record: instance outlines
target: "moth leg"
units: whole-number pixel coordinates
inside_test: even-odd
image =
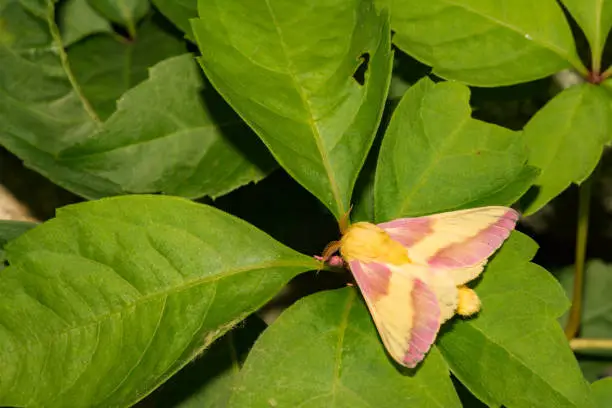
[[[333,241],[326,245],[324,249],[321,257],[315,257],[318,259],[324,262],[328,262],[332,257],[333,254],[337,252],[340,248],[341,244],[340,241]]]
[[[481,308],[481,303],[475,291],[466,286],[462,285],[463,286],[458,286],[458,300],[457,313],[462,316],[470,316],[478,312]]]

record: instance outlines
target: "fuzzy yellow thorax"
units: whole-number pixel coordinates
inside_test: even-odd
[[[371,262],[375,261],[397,265],[405,264],[410,262],[406,249],[398,242],[394,240],[381,228],[373,224],[365,222],[358,222],[348,227],[340,242],[340,252],[342,256],[346,261],[357,260],[364,262]]]

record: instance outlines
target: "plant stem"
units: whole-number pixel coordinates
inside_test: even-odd
[[[592,44],[591,51],[591,72],[596,75],[599,76],[601,72],[602,52],[602,47],[598,44]],[[600,42],[597,39],[596,42]]]
[[[61,64],[71,85],[82,104],[84,109],[92,120],[97,123],[100,123],[101,121],[97,114],[85,96],[72,71],[70,65],[59,30],[55,22],[55,6],[53,1],[48,1],[47,16],[47,21],[51,36],[58,49],[58,52]]]
[[[602,350],[612,350],[612,339],[593,339],[581,338],[577,338],[570,341],[570,346],[574,351],[591,350],[595,349]]]
[[[572,340],[576,335],[579,329],[580,325],[582,306],[582,301],[584,282],[584,273],[587,242],[591,190],[593,174],[580,186],[579,193],[578,224],[577,231],[575,253],[575,270],[572,299],[572,304],[570,309],[569,318],[565,328],[565,333],[568,340]]]

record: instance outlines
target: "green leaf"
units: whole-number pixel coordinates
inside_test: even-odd
[[[465,320],[456,319],[439,340],[438,346],[452,371],[466,387],[488,405],[502,405],[515,408],[558,407],[593,407],[589,388],[581,373],[563,332],[556,320],[567,308],[569,303],[560,286],[549,273],[539,266],[529,262],[537,250],[537,245],[528,237],[515,231],[488,266],[481,281],[475,289],[482,302],[482,311],[474,318]]]
[[[135,196],[106,199],[70,206],[59,210],[57,217],[10,242],[6,249],[10,266],[0,273],[0,379],[0,405],[23,406],[75,406],[100,407],[127,406],[142,398],[204,350],[211,342],[266,302],[293,276],[318,266],[315,260],[287,248],[245,222],[213,208],[183,199],[159,196]]]
[[[612,2],[607,0],[561,0],[564,5],[585,33],[591,49],[591,53],[594,65],[593,69],[600,72],[603,49],[609,32],[612,27]]]
[[[395,111],[385,135],[378,161],[375,185],[375,212],[377,222],[405,216],[414,216],[463,208],[488,205],[510,205],[528,189],[537,174],[535,169],[526,165],[527,153],[522,140],[517,133],[501,127],[472,119],[469,103],[469,89],[461,84],[446,82],[435,84],[428,78],[424,78],[407,91]]]
[[[166,32],[154,19],[146,19],[139,27],[139,37],[134,41],[128,41],[107,35],[99,35],[88,38],[68,48],[67,54],[72,72],[79,87],[84,96],[91,105],[100,119],[105,120],[115,111],[122,95],[131,88],[147,79],[150,67],[168,58],[186,53],[186,48],[183,42]],[[167,92],[167,89],[160,89],[161,92]]]
[[[60,4],[58,11],[58,24],[62,37],[63,45],[68,46],[88,36],[98,33],[111,33],[113,30],[110,23],[94,10],[87,1],[79,0],[67,0]]]
[[[433,350],[415,373],[401,373],[387,356],[365,305],[354,287],[319,293],[302,299],[285,311],[260,337],[246,359],[230,403],[231,407],[247,408],[252,407],[399,407],[403,406],[448,408],[461,406],[453,387],[446,366],[437,351]]]
[[[10,241],[18,237],[27,231],[37,226],[38,224],[32,222],[18,221],[4,220],[0,220],[0,248],[2,248]]]
[[[526,198],[526,215],[535,212],[573,183],[580,184],[590,175],[595,168],[602,153],[604,145],[612,139],[612,112],[610,108],[610,100],[605,90],[600,87],[585,83],[565,90],[558,94],[545,106],[535,114],[525,127],[524,132],[525,141],[529,149],[529,163],[543,170],[536,181],[536,186]]]
[[[378,16],[369,0],[320,0],[305,2],[286,0],[250,3],[239,0],[199,1],[199,19],[191,21],[202,54],[201,65],[214,86],[256,132],[288,173],[320,200],[339,218],[348,211],[353,186],[373,140],[382,112],[390,78],[392,58],[386,12]],[[363,86],[353,77],[363,60],[366,67]]]
[[[64,56],[71,67],[61,61],[63,49],[50,46],[58,43],[58,33],[53,39],[47,25],[53,26],[54,9],[50,9],[45,21],[31,14],[15,0],[0,11],[6,40],[0,42],[0,59],[4,62],[0,74],[0,122],[4,124],[0,134],[0,143],[31,167],[61,186],[86,198],[93,198],[130,193],[162,192],[193,197],[208,195],[216,197],[247,183],[262,179],[275,165],[264,147],[244,124],[210,87],[205,87],[200,71],[190,54],[165,60],[150,70],[150,78],[125,93],[127,89],[146,78],[150,64],[181,51],[185,46],[148,19],[141,25],[138,40],[124,44],[106,35],[89,37],[69,48]],[[119,102],[115,112],[116,98]]]
[[[607,408],[612,406],[612,378],[608,377],[595,382],[591,385],[593,393],[594,398],[598,407],[601,408]]]
[[[116,112],[99,131],[73,147],[65,150],[59,157],[60,164],[80,173],[100,176],[127,191],[134,193],[141,193],[161,191],[167,194],[196,198],[205,195],[218,197],[250,182],[261,180],[276,166],[265,148],[250,131],[244,123],[210,87],[206,88],[201,78],[201,73],[191,55],[187,54],[167,60],[153,67],[150,79],[126,93],[120,101]],[[121,191],[109,190],[96,192],[96,196],[116,194]]]
[[[148,0],[87,0],[91,7],[92,7],[99,13],[109,20],[115,23],[126,27],[131,37],[135,37],[136,33],[136,23],[145,16],[149,10],[150,5]]]
[[[185,367],[146,399],[142,403],[150,402],[152,406],[181,408],[217,408],[226,407],[231,396],[243,362],[258,336],[266,329],[266,324],[255,315],[251,315],[237,327],[230,331],[213,343],[204,355]]]
[[[606,353],[601,348],[598,350],[593,350],[591,357],[588,351],[583,350],[575,351],[582,372],[586,380],[591,383],[596,381],[611,374],[612,374],[612,361],[609,356],[601,356]]]
[[[391,28],[396,32],[392,40],[400,49],[432,67],[435,74],[444,78],[458,80],[471,85],[482,86],[497,86],[521,83],[548,76],[572,65],[582,73],[587,73],[578,56],[570,29],[561,9],[555,0],[513,0],[509,1],[489,0],[378,0],[389,5],[391,12]]]
[[[190,22],[190,20],[198,17],[197,6],[197,0],[152,0],[153,3],[161,13],[173,23],[176,27],[182,31],[188,40],[195,42]]]

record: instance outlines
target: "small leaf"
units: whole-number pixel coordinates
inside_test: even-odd
[[[585,268],[585,283],[583,293],[583,303],[581,319],[581,337],[590,338],[612,338],[612,304],[610,301],[610,293],[612,293],[612,265],[607,264],[600,260],[596,259],[589,261]],[[561,284],[565,289],[569,297],[573,291],[574,273],[574,266],[569,266],[555,273]],[[566,313],[560,320],[563,325],[567,320],[568,316]]]
[[[0,220],[0,270],[4,268],[5,254],[4,250],[4,246],[10,241],[16,238],[37,225],[36,223],[20,221]]]
[[[179,29],[184,33],[187,39],[194,42],[195,41],[190,23],[190,20],[198,17],[197,6],[198,0],[152,0],[154,6]]]
[[[535,212],[573,183],[580,184],[593,172],[600,158],[604,145],[612,139],[612,111],[610,107],[610,99],[604,90],[600,87],[589,84],[583,84],[566,89],[557,95],[545,106],[535,114],[525,127],[524,137],[529,149],[529,163],[543,170],[535,182],[536,186],[525,199],[525,213],[529,214]]]
[[[438,346],[452,371],[466,387],[488,405],[527,408],[572,407],[576,408],[593,407],[589,388],[580,370],[561,328],[556,320],[567,308],[569,303],[560,286],[548,272],[529,261],[537,249],[537,245],[528,237],[515,231],[488,266],[481,281],[475,289],[482,302],[482,309],[476,317],[466,320],[456,319],[440,339]]]
[[[115,23],[126,27],[132,36],[135,32],[135,28],[138,21],[144,17],[147,13],[149,11],[150,5],[148,0],[87,0],[91,7],[106,18]]]
[[[186,48],[183,42],[168,33],[153,18],[146,18],[139,27],[139,35],[137,39],[132,41],[120,41],[115,37],[108,35],[98,35],[90,37],[68,48],[67,53],[71,69],[80,90],[91,105],[100,119],[105,120],[117,109],[117,102],[126,91],[146,80],[149,74],[150,67],[168,58],[186,53]],[[161,93],[168,91],[160,89]]]
[[[598,408],[607,408],[612,406],[612,378],[608,377],[595,382],[591,385],[593,393],[594,398],[596,402]]]
[[[510,205],[528,189],[538,172],[533,168],[526,165],[527,153],[522,140],[517,133],[501,127],[472,119],[469,104],[469,91],[466,86],[449,82],[434,84],[429,78],[424,78],[407,91],[395,111],[385,135],[378,161],[375,185],[375,212],[377,222],[405,216],[415,216],[469,207],[489,205]]]
[[[395,32],[393,41],[400,49],[432,67],[435,74],[444,78],[461,81],[467,84],[479,86],[497,86],[521,83],[548,76],[572,65],[581,72],[587,73],[576,52],[573,38],[568,24],[561,9],[555,0],[540,0],[536,2],[529,0],[433,0],[429,1],[413,0],[378,0],[389,5],[391,12],[391,27]]]
[[[583,30],[589,43],[593,60],[598,66],[593,68],[599,73],[600,65],[604,46],[609,32],[612,27],[612,1],[606,0],[561,0],[572,16]]]
[[[339,290],[318,293],[302,299],[285,311],[260,337],[249,354],[241,372],[229,405],[236,408],[263,407],[399,407],[403,406],[448,408],[461,406],[453,387],[446,366],[437,351],[433,350],[415,373],[401,373],[385,352],[366,307],[354,288],[344,288]]]
[[[72,406],[76,400],[80,406],[98,407],[127,406],[142,398],[195,357],[214,340],[267,301],[293,276],[318,266],[317,262],[282,245],[245,222],[211,207],[176,198],[157,196],[135,196],[106,199],[71,206],[58,210],[58,216],[10,242],[6,249],[10,266],[0,273],[0,378],[0,405],[21,406]]]
[[[257,133],[288,173],[320,200],[339,218],[347,212],[354,183],[367,155],[382,113],[390,78],[392,57],[387,15],[377,15],[370,0],[321,0],[302,2],[283,0],[249,3],[239,0],[201,0],[199,4],[199,18],[191,22],[202,55],[200,62],[208,78],[220,93]]]
[[[0,248],[2,248],[10,241],[18,237],[27,231],[37,226],[38,224],[32,222],[18,221],[4,220],[0,220]]]
[[[58,24],[61,33],[64,46],[68,46],[88,36],[98,33],[111,33],[113,30],[110,23],[94,10],[87,1],[79,0],[67,0],[59,6],[58,15]]]

